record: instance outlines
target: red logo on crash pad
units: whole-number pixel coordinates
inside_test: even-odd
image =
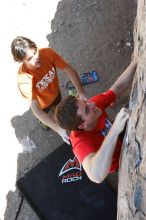
[[[81,169],[81,165],[76,157],[75,156],[73,160],[71,159],[68,160],[62,168],[59,174],[59,176],[60,176],[71,170],[77,170],[81,171],[82,167]]]

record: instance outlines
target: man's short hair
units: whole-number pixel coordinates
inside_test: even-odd
[[[11,50],[13,57],[16,62],[22,62],[25,57],[26,57],[27,53],[27,49],[36,49],[37,51],[37,47],[35,43],[29,39],[25,37],[21,36],[16,37],[12,42],[11,45]]]
[[[62,100],[60,104],[56,107],[55,112],[55,120],[59,126],[67,130],[78,130],[78,127],[83,121],[81,117],[77,115],[77,108],[78,110],[77,103],[77,98],[73,96],[70,95]]]

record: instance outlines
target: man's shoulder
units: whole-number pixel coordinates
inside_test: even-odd
[[[98,94],[89,99],[89,101],[94,102],[95,102],[98,107],[105,108],[109,106],[107,105],[111,104],[109,103],[115,101],[116,97],[116,93],[115,95],[114,91],[110,90],[107,90],[106,92]]]
[[[71,131],[70,136],[74,138],[79,137],[80,137],[84,136],[87,132],[83,130],[74,130],[76,131]]]
[[[91,135],[92,134],[88,131],[89,132],[85,131],[72,131],[70,135],[70,139],[71,141],[73,146],[77,145],[78,143],[78,145],[84,142],[85,143],[86,142],[90,142],[88,141],[92,142]]]
[[[98,108],[99,107],[102,108],[103,102],[103,93],[99,93],[101,94],[97,94],[89,99],[88,101],[90,102],[94,102]]]
[[[90,98],[89,101],[95,101],[99,100],[102,95],[102,93],[98,94],[97,94]]]
[[[115,92],[110,89],[106,91],[95,95],[88,100],[93,100],[93,99],[97,100],[104,96],[111,95],[116,95]]]
[[[78,159],[80,162],[81,164],[85,158],[86,157],[90,154],[96,152],[99,147],[96,143],[97,143],[97,138],[99,137],[95,137],[95,135],[91,136],[93,135],[89,132],[85,132],[85,131],[80,132],[76,131],[78,132],[72,132],[70,138],[72,146],[73,151],[75,155]],[[99,146],[99,143],[98,144]]]

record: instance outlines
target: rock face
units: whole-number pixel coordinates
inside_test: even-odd
[[[134,34],[135,42],[135,46],[134,55],[138,56],[138,64],[136,74],[134,80],[130,98],[129,107],[132,111],[128,124],[123,146],[120,163],[119,177],[118,200],[118,209],[117,220],[145,220],[146,218],[146,0],[137,0],[137,15]]]

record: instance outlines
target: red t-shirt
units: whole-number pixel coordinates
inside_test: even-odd
[[[116,97],[116,95],[113,91],[109,90],[107,92],[97,95],[88,100],[94,103],[95,101],[97,107],[99,107],[102,111],[102,113],[98,120],[96,127],[93,130],[89,131],[72,131],[70,136],[71,144],[72,142],[73,151],[75,155],[78,159],[80,163],[82,163],[86,156],[90,154],[90,153],[97,152],[99,148],[100,148],[105,137],[109,130],[112,125],[109,119],[105,110],[111,103],[115,101]],[[115,171],[118,169],[119,165],[119,159],[121,148],[122,143],[120,139],[118,139],[114,153],[110,170],[110,173]]]

